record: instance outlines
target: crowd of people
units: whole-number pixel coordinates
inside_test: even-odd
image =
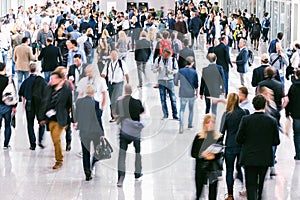
[[[142,177],[141,136],[143,125],[140,121],[140,115],[145,111],[141,101],[132,97],[132,86],[131,81],[136,75],[129,73],[127,58],[128,53],[133,51],[137,69],[138,89],[142,89],[148,79],[146,69],[148,65],[157,76],[154,87],[158,89],[162,111],[162,121],[170,118],[166,97],[170,98],[173,119],[179,121],[178,131],[181,135],[184,131],[184,113],[187,102],[189,107],[188,128],[193,128],[194,104],[196,98],[205,99],[206,107],[202,130],[194,139],[191,155],[196,159],[195,175],[196,189],[196,199],[200,199],[204,184],[209,183],[209,199],[216,199],[218,178],[221,174],[224,157],[226,170],[227,200],[233,200],[234,169],[235,162],[238,173],[237,177],[245,186],[239,195],[247,195],[249,200],[262,199],[263,183],[269,166],[271,176],[275,176],[276,148],[279,144],[279,131],[286,133],[280,124],[281,111],[285,109],[285,116],[293,119],[293,126],[295,150],[295,160],[300,160],[300,116],[299,112],[300,88],[300,70],[299,66],[300,43],[295,42],[287,52],[283,50],[281,42],[285,35],[280,31],[275,39],[269,40],[269,31],[271,27],[271,19],[266,11],[262,20],[245,10],[238,10],[227,16],[217,2],[201,1],[197,6],[191,1],[177,1],[175,10],[164,11],[163,6],[158,10],[141,10],[131,9],[126,12],[117,12],[113,6],[108,14],[100,11],[100,1],[55,1],[47,0],[44,6],[35,5],[28,8],[20,6],[17,11],[10,9],[1,21],[0,30],[0,120],[4,119],[4,149],[10,149],[11,121],[16,112],[17,104],[9,105],[2,98],[4,89],[11,83],[8,72],[17,79],[16,89],[25,107],[30,150],[35,150],[37,145],[44,149],[43,137],[46,128],[51,133],[55,154],[54,170],[63,167],[63,152],[61,142],[61,134],[66,131],[66,152],[71,150],[72,133],[71,124],[80,131],[84,173],[88,182],[92,179],[92,171],[97,161],[97,157],[90,155],[92,140],[95,148],[105,136],[105,128],[102,122],[102,116],[106,103],[110,102],[110,123],[117,122],[121,124],[118,170],[118,186],[122,187],[126,171],[125,162],[127,146],[133,142],[136,154],[136,162],[135,179]],[[253,70],[251,85],[246,83],[245,74],[253,63],[253,56],[259,49],[259,42],[270,42],[268,50],[260,56],[261,65]],[[240,76],[240,87],[238,91],[229,93],[230,68],[235,68]],[[208,66],[203,68],[197,60],[194,52],[202,46],[209,47],[207,54]],[[218,107],[221,103],[226,103],[226,111],[223,115],[220,131],[216,130],[215,119]],[[34,129],[34,121],[36,117],[39,123],[39,135],[37,144]],[[255,88],[256,95],[252,101],[247,97],[251,86]],[[180,108],[177,109],[175,89],[179,85]],[[211,145],[219,144],[220,151],[211,151]],[[232,59],[231,48],[238,50],[236,58]],[[200,43],[200,34],[205,34],[206,44]],[[42,77],[39,73],[39,66],[37,61],[41,61]],[[291,79],[292,84],[289,89],[286,83]],[[222,153],[222,145],[226,146]],[[202,73],[197,73],[202,68]]]

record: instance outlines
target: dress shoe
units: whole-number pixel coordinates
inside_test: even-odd
[[[63,164],[61,163],[63,162],[56,162],[54,166],[53,165],[52,169],[57,169],[61,168]]]
[[[70,151],[71,149],[71,142],[67,142],[66,145],[66,151]]]
[[[158,84],[156,84],[152,87],[154,88],[158,88]]]
[[[43,149],[46,147],[41,143],[39,143],[38,146]]]
[[[275,168],[274,167],[270,167],[270,177],[275,176],[277,175],[275,171]]]
[[[188,125],[189,130],[190,129],[194,127],[192,125]]]
[[[86,179],[84,180],[88,181],[92,180],[92,176],[90,175],[91,176],[86,176]]]
[[[123,186],[123,182],[125,177],[124,176],[120,176],[118,180],[117,185],[118,187],[122,187]]]
[[[32,146],[29,148],[29,149],[33,151],[34,151],[36,147]]]
[[[8,146],[4,146],[3,149],[6,150],[10,150],[11,148],[11,146],[9,144]]]
[[[111,120],[109,120],[110,123],[114,123],[116,121],[113,117]]]
[[[234,200],[234,199],[233,195],[229,195],[224,199],[227,200]]]
[[[142,173],[138,174],[135,174],[135,179],[136,181],[140,181],[143,175]]]
[[[179,119],[176,115],[175,117],[174,115],[173,120],[179,120]]]

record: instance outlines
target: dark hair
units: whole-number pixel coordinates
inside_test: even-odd
[[[81,54],[76,54],[72,57],[74,58],[78,58],[81,59],[82,58]]]
[[[189,44],[189,40],[188,39],[184,39],[183,42],[183,43],[186,48]]]
[[[23,37],[22,39],[22,43],[23,43],[27,42],[29,38],[27,37]]]
[[[6,65],[4,63],[0,62],[0,71],[3,71],[5,69]]]
[[[54,40],[50,37],[49,36],[46,40],[46,42],[52,43],[53,41]]]
[[[300,68],[298,68],[295,72],[295,74],[298,78],[299,80],[300,76]]]
[[[77,47],[78,44],[76,40],[73,39],[69,41],[73,44],[73,45]]]
[[[282,40],[284,34],[282,33],[284,32],[278,32],[277,34],[277,38],[280,40]]]
[[[37,64],[34,62],[32,63],[30,63],[29,68],[30,68],[30,72],[33,73],[35,72],[37,68]]]
[[[253,99],[252,103],[255,109],[256,110],[260,110],[265,108],[266,103],[266,99],[263,95],[259,94],[260,95],[255,96]]]
[[[73,24],[73,29],[76,30],[77,30],[78,26],[77,24]]]
[[[275,68],[270,66],[270,67],[265,68],[264,73],[264,74],[266,78],[273,78],[275,76],[276,70]]]
[[[248,91],[247,87],[243,86],[239,88],[239,91],[241,91],[241,93],[245,95],[246,98],[248,95]]]
[[[63,77],[61,73],[57,71],[54,71],[51,73],[51,77],[53,75],[57,75],[59,77],[57,78],[63,79]]]
[[[165,39],[169,38],[170,34],[168,31],[164,31],[162,35],[164,39]]]

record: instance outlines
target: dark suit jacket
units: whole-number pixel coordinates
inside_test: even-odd
[[[284,97],[284,93],[282,83],[276,80],[268,78],[268,79],[265,80],[260,82],[258,85],[259,87],[263,87],[263,86],[267,87],[273,91],[274,95],[274,102],[276,103],[277,109],[281,109],[282,103],[282,98]]]
[[[49,71],[54,71],[57,66],[59,66],[62,61],[62,55],[59,47],[57,47],[51,44],[42,49],[42,50],[39,56],[38,55],[38,60],[42,60],[42,71],[48,72]]]
[[[230,60],[229,50],[228,46],[227,46],[223,43],[222,42],[217,46],[215,47],[214,52],[215,53],[217,57],[217,61],[216,62],[217,64],[222,66],[224,70],[228,72],[229,70],[229,65],[233,65],[232,64]]]
[[[183,48],[183,49],[179,51],[179,55],[178,64],[179,69],[184,68],[186,65],[186,58],[190,56],[192,56],[194,59],[195,61],[195,56],[194,51],[190,48],[187,47]]]
[[[248,51],[246,47],[242,49],[239,53],[236,59],[237,71],[240,73],[246,73],[248,69],[247,70],[248,66]]]
[[[115,34],[115,29],[113,24],[112,23],[108,23],[110,24],[107,24],[106,28],[110,36],[116,35]]]
[[[79,31],[81,34],[83,30],[88,30],[86,29],[91,28],[90,24],[87,22],[83,22],[80,24]]]
[[[278,130],[278,126],[275,118],[262,112],[256,112],[248,116],[243,117],[238,130],[236,138],[237,143],[241,144],[242,146],[240,161],[241,166],[270,166],[271,164],[273,155],[272,146],[279,145],[280,143]]]
[[[78,122],[77,128],[80,130],[80,136],[83,137],[88,136],[82,134],[86,134],[90,135],[98,134],[102,136],[105,135],[100,127],[97,117],[95,107],[95,101],[92,97],[88,96],[86,96],[86,97],[78,99],[76,102],[76,108],[75,115],[74,117],[76,122]]]
[[[61,127],[65,127],[68,123],[69,117],[69,112],[72,106],[72,91],[70,87],[65,83],[60,92],[57,103],[55,106],[56,116],[57,121]],[[45,88],[44,92],[40,110],[39,109],[38,120],[39,122],[47,119],[46,114],[46,112],[50,110],[52,93],[54,92],[54,89],[49,85]]]
[[[151,52],[151,45],[150,41],[149,41],[144,38],[140,40],[138,40],[136,41],[135,58],[136,61],[145,62],[147,62],[150,56]]]
[[[214,97],[218,97],[221,95],[219,94],[225,93],[224,80],[224,73],[222,67],[218,65],[214,64],[209,64],[208,67],[203,68],[201,81],[200,90],[200,95],[202,95]]]
[[[252,81],[251,83],[253,87],[259,86],[258,85],[261,81],[265,80],[264,73],[265,68],[266,68],[271,65],[267,64],[264,64],[264,65],[259,66],[261,67],[256,68],[253,70]],[[279,81],[281,81],[280,76],[278,70],[276,70],[276,74],[275,79]]]
[[[196,16],[194,17],[190,20],[188,28],[191,33],[195,35],[198,34],[199,34],[200,30],[200,29],[202,26],[202,22],[200,18]]]
[[[67,78],[71,77],[72,75],[74,78],[73,84],[74,82],[75,84],[76,75],[75,71],[77,70],[77,66],[74,64],[70,66],[68,72]],[[87,65],[88,64],[82,64],[82,73],[80,75],[79,80],[84,77],[85,77],[85,69]]]

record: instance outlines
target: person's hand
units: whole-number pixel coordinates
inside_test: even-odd
[[[204,151],[205,152],[201,152],[203,153],[201,154],[204,159],[207,160],[211,160],[215,159],[215,154]]]
[[[14,115],[16,112],[16,107],[12,107],[12,110],[11,115]]]
[[[203,100],[204,95],[200,95],[200,99]]]
[[[41,126],[44,126],[46,122],[47,121],[43,120],[39,122],[40,127]]]
[[[157,71],[162,71],[163,67],[162,66],[158,66]]]
[[[76,131],[77,129],[77,127],[78,123],[73,123],[73,127]]]

